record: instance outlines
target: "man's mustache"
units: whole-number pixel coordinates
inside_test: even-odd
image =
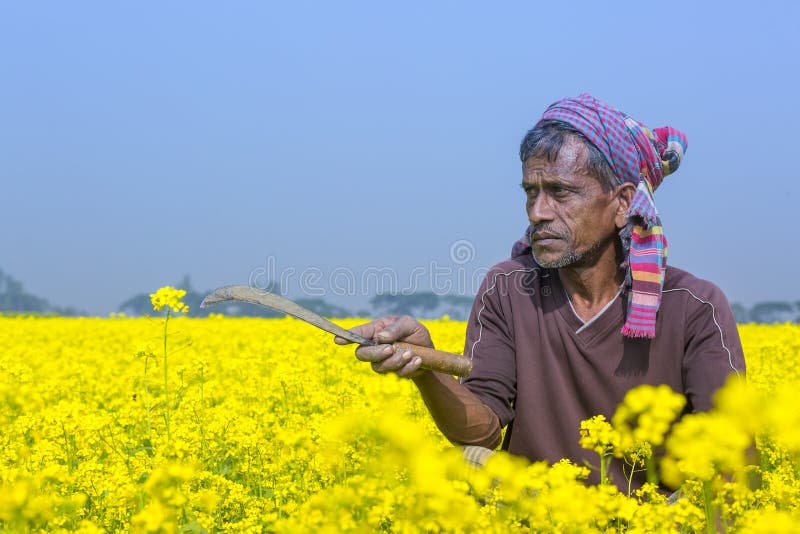
[[[548,238],[553,238],[564,239],[569,236],[569,232],[563,229],[560,229],[551,225],[531,225],[530,230],[530,238],[532,241],[535,237],[544,236]]]

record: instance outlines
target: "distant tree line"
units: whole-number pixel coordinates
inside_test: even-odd
[[[0,268],[0,312],[7,313],[41,314],[46,315],[72,316],[87,315],[85,312],[71,307],[61,307],[52,305],[45,299],[25,292],[22,283],[12,277]]]
[[[422,291],[409,294],[379,294],[369,299],[370,309],[351,310],[328,302],[321,298],[296,298],[295,302],[325,317],[337,318],[358,316],[366,318],[390,315],[408,315],[419,318],[438,318],[446,315],[455,320],[467,320],[474,296],[441,295],[431,292]],[[0,269],[0,313],[12,313],[75,316],[89,315],[78,308],[53,306],[45,299],[25,292],[22,283]],[[207,293],[198,291],[192,286],[191,278],[187,275],[174,286],[188,291],[184,300],[190,307],[189,316],[205,317],[212,313],[234,316],[265,317],[279,317],[283,315],[270,309],[246,303],[231,302],[221,303],[206,309],[201,309],[200,304]],[[757,303],[750,308],[735,302],[731,306],[737,323],[761,323],[768,324],[789,322],[800,323],[800,301],[769,301]],[[153,311],[149,293],[138,293],[119,305],[118,311],[132,316],[159,315],[163,313]]]
[[[186,295],[183,300],[189,307],[188,317],[206,317],[211,314],[220,314],[228,316],[257,317],[281,317],[285,315],[268,308],[248,303],[234,302],[224,302],[205,309],[199,307],[201,302],[210,291],[199,292],[192,286],[190,276],[186,275],[174,287],[186,290]],[[123,302],[119,307],[119,311],[132,316],[159,315],[162,313],[154,312],[150,299],[150,293],[140,293]],[[320,298],[306,298],[294,300],[299,304],[325,317],[349,317],[354,315],[347,310],[329,303]]]
[[[370,302],[373,311],[365,316],[406,315],[419,318],[439,318],[446,315],[453,320],[464,320],[468,318],[474,297],[457,295],[441,295],[431,292],[417,292],[412,294],[380,294],[371,298]]]
[[[375,317],[389,315],[409,315],[421,318],[437,318],[447,315],[454,320],[466,320],[474,297],[446,295],[441,296],[431,292],[418,292],[410,294],[381,294],[370,298],[370,309],[356,311],[332,304],[321,298],[297,298],[292,300],[324,317],[338,318],[358,316],[365,317]],[[186,295],[183,300],[189,307],[188,316],[205,317],[212,313],[230,316],[277,317],[284,315],[271,309],[247,303],[231,302],[220,303],[205,309],[200,309],[200,303],[209,292],[198,292],[193,286],[190,278],[187,274],[175,287],[186,290]],[[148,293],[140,293],[123,302],[119,307],[119,311],[132,316],[159,315],[153,311]]]
[[[735,302],[731,306],[737,323],[763,323],[767,324],[791,322],[796,323],[800,323],[800,301],[791,302],[783,301],[769,301],[758,303],[749,308]]]
[[[305,298],[293,299],[299,304],[325,317],[337,318],[358,316],[367,318],[391,315],[408,315],[418,318],[439,318],[446,315],[453,320],[467,320],[475,296],[441,295],[431,292],[422,291],[409,294],[378,294],[369,299],[370,309],[352,310],[331,304],[321,298]],[[737,323],[759,323],[768,324],[789,322],[800,323],[800,302],[770,301],[757,303],[750,308],[735,302],[731,306]],[[213,313],[235,316],[277,317],[283,315],[268,309],[250,304],[230,303],[220,303],[209,309],[201,310],[199,305],[206,293],[198,293],[192,287],[189,277],[185,276],[181,283],[175,286],[187,290],[185,301],[190,307],[189,315],[200,317]],[[144,293],[133,297],[120,306],[120,311],[133,315],[153,315],[148,295]]]

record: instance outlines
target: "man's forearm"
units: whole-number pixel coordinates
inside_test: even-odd
[[[454,444],[469,445],[478,445],[493,449],[499,445],[501,440],[501,430],[497,415],[468,389],[451,376],[430,371],[413,379],[421,393],[423,399],[440,431]]]

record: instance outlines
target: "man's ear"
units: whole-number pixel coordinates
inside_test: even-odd
[[[636,186],[630,182],[626,182],[616,187],[615,195],[617,202],[617,208],[615,212],[615,225],[619,228],[623,228],[626,224],[626,214],[631,204],[634,195],[636,191]]]

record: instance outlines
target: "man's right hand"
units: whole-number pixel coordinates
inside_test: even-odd
[[[378,319],[351,329],[350,331],[364,338],[373,340],[380,344],[373,346],[360,345],[356,348],[355,355],[361,361],[370,362],[374,371],[381,374],[393,372],[400,377],[411,378],[429,372],[420,368],[422,361],[410,351],[402,349],[395,351],[391,343],[400,341],[431,348],[434,346],[427,328],[415,319],[409,316],[396,317],[391,316]],[[337,344],[344,345],[352,342],[336,336],[334,340]]]
[[[421,323],[409,316],[397,317],[385,317],[351,329],[353,333],[381,344],[373,346],[358,345],[356,356],[359,360],[370,362],[374,371],[383,374],[393,372],[402,377],[413,378],[435,422],[444,435],[453,443],[479,445],[489,448],[495,448],[500,444],[502,437],[498,416],[465,386],[451,376],[420,369],[421,360],[406,350],[395,351],[391,343],[401,341],[434,349],[429,332]],[[336,336],[335,343],[343,345],[351,342]]]

